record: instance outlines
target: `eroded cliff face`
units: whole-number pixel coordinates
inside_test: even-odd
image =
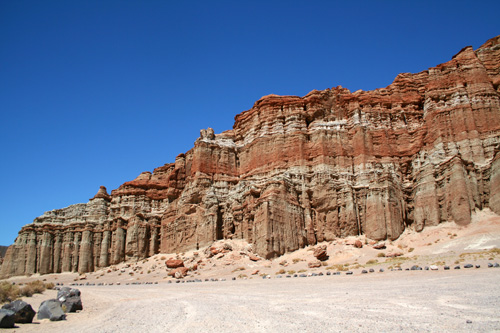
[[[399,74],[390,86],[372,91],[351,92],[341,87],[312,92],[303,97],[269,95],[258,100],[252,108],[236,116],[232,130],[215,135],[212,129],[202,130],[192,150],[178,156],[175,162],[145,173],[108,194],[103,187],[89,202],[46,213],[21,230],[15,244],[8,249],[1,276],[69,271],[85,272],[129,259],[140,259],[159,252],[178,252],[207,246],[217,239],[242,238],[253,244],[254,252],[269,258],[313,244],[351,235],[364,234],[373,240],[396,239],[408,226],[418,231],[445,221],[454,221],[462,226],[470,223],[472,211],[488,207],[500,215],[500,37],[489,40],[477,51],[467,46],[448,62],[417,74]]]

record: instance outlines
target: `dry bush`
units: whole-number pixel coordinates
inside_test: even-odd
[[[55,286],[54,283],[50,282],[49,283],[45,283],[45,285],[46,289],[50,290],[54,289]]]
[[[4,303],[9,302],[16,300],[19,296],[19,287],[10,283],[6,281],[0,283],[0,303]]]
[[[296,271],[294,270],[289,270],[287,273],[290,275],[292,275],[296,273]]]
[[[299,258],[295,258],[292,260],[294,264],[299,263],[297,262],[303,261],[303,260]]]
[[[30,286],[32,289],[33,287],[33,293],[43,293],[46,289],[45,283],[44,282],[39,280],[37,280],[27,283],[27,286]]]
[[[408,252],[413,252],[414,250],[413,246],[412,248],[409,248]]]
[[[379,253],[378,252],[377,257],[384,257],[387,255],[383,252]]]
[[[366,263],[366,265],[373,265],[378,263],[378,260],[376,259],[370,259],[372,260],[368,260]]]
[[[275,273],[277,275],[284,274],[287,272],[283,269],[281,269]]]
[[[22,287],[21,288],[19,294],[20,292],[20,296],[27,297],[31,297],[35,292],[34,293],[34,288],[30,285],[28,284]]]

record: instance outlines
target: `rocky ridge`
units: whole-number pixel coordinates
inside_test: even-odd
[[[270,258],[320,242],[362,234],[373,240],[397,239],[407,227],[419,231],[446,221],[454,221],[461,226],[470,223],[472,212],[486,208],[500,214],[500,36],[489,40],[476,51],[469,47],[464,48],[448,62],[415,74],[405,73],[398,75],[392,84],[382,89],[352,92],[341,87],[311,92],[304,97],[268,95],[257,101],[251,109],[236,116],[232,130],[216,135],[212,129],[202,130],[192,149],[176,158],[175,162],[144,173],[108,194],[104,187],[87,203],[47,212],[22,228],[14,244],[8,249],[0,276],[71,271],[86,272],[131,259],[138,260],[160,252],[167,253],[203,248],[220,239],[245,239],[261,257]]]

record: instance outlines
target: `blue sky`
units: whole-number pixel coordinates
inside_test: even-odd
[[[250,108],[261,96],[272,94],[303,96],[313,89],[319,90],[341,85],[352,90],[369,90],[389,85],[399,72],[418,72],[446,61],[468,44],[476,48],[488,39],[500,34],[500,1],[188,1],[0,1],[0,172],[3,178],[0,194],[0,245],[13,243],[21,227],[46,211],[88,201],[102,184],[110,191],[139,174],[175,160],[175,156],[190,149],[202,128],[213,127],[217,133],[232,128],[235,115]]]

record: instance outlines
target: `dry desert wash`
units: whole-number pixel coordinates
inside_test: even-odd
[[[212,129],[202,130],[192,149],[178,156],[174,162],[142,174],[109,193],[103,186],[89,202],[47,212],[22,228],[14,244],[9,247],[0,274],[4,276],[71,271],[86,272],[131,259],[142,259],[160,252],[169,253],[203,248],[220,239],[245,239],[260,256],[270,258],[310,245],[340,237],[362,234],[373,240],[397,239],[406,227],[418,230],[447,221],[454,221],[460,225],[470,224],[472,211],[488,208],[500,215],[500,36],[491,39],[479,48],[465,47],[449,61],[416,74],[404,73],[397,76],[392,84],[382,89],[352,92],[341,87],[311,92],[304,97],[268,95],[257,101],[251,109],[236,115],[233,129],[216,135]]]

